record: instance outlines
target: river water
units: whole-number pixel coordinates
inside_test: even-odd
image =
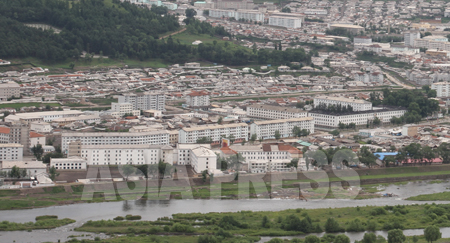
[[[176,213],[184,213],[233,212],[245,210],[260,211],[278,211],[288,209],[302,208],[306,209],[351,207],[396,205],[421,204],[428,203],[423,201],[420,202],[401,200],[411,196],[447,191],[450,186],[450,182],[437,183],[417,182],[411,182],[405,185],[391,185],[386,187],[383,193],[392,193],[399,196],[389,198],[385,197],[365,200],[351,200],[335,199],[313,200],[307,201],[279,199],[219,200],[181,200],[159,201],[148,201],[144,200],[77,204],[33,209],[0,211],[0,221],[23,222],[34,221],[36,216],[45,215],[56,215],[60,218],[70,218],[78,221],[73,224],[51,230],[36,230],[32,232],[0,232],[0,242],[27,242],[66,241],[70,235],[90,234],[88,238],[99,237],[104,239],[105,235],[97,235],[89,233],[79,233],[72,230],[90,220],[112,219],[117,216],[125,216],[126,214],[141,215],[143,220],[155,220],[160,217],[170,216]],[[353,240],[362,238],[363,233],[347,233]],[[404,231],[413,234],[423,234],[421,230]],[[443,238],[447,233],[450,238],[450,229],[443,229]],[[450,203],[450,202],[435,202],[439,203]],[[378,233],[384,236],[382,232]]]

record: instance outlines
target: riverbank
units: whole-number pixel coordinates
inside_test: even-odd
[[[239,199],[246,198],[285,199],[300,199],[304,200],[321,199],[367,199],[380,197],[379,185],[401,184],[413,181],[432,180],[444,180],[450,178],[450,166],[445,164],[440,166],[400,167],[376,169],[367,169],[340,171],[339,177],[332,172],[322,173],[322,177],[317,176],[321,172],[310,172],[297,174],[293,173],[252,174],[240,175],[238,181],[234,181],[234,176],[217,177],[211,182],[208,178],[205,182],[200,178],[170,179],[162,181],[154,180],[129,182],[133,190],[124,189],[124,183],[114,183],[115,187],[113,191],[108,183],[89,184],[86,188],[102,193],[94,193],[92,198],[83,201],[82,195],[86,185],[79,184],[68,184],[52,187],[15,190],[0,190],[0,210],[23,209],[82,203],[105,202],[104,196],[108,197],[109,201],[117,201],[134,198],[143,198],[159,200],[174,199]]]
[[[430,225],[435,225],[441,227],[450,227],[449,215],[450,203],[441,205],[412,205],[352,207],[352,208],[291,209],[279,211],[267,211],[261,212],[247,211],[216,213],[199,213],[173,214],[171,218],[165,217],[152,221],[117,221],[111,220],[89,221],[75,230],[80,231],[98,233],[103,233],[113,236],[119,234],[127,237],[117,237],[106,242],[118,242],[124,239],[128,242],[144,242],[132,240],[141,238],[143,240],[149,237],[158,238],[162,236],[170,242],[175,242],[171,238],[176,236],[183,235],[193,241],[182,241],[185,242],[197,242],[199,234],[236,240],[240,237],[287,236],[299,236],[310,233],[334,233],[374,231],[398,229],[422,229]],[[128,239],[132,234],[130,241]]]
[[[37,217],[36,218],[36,222],[18,223],[13,222],[5,221],[0,222],[0,231],[28,231],[44,229],[52,229],[77,222],[74,220],[66,218],[62,219],[59,220],[57,216],[39,216]]]

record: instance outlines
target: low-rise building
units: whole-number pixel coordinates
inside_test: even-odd
[[[54,166],[56,170],[86,170],[87,168],[87,161],[84,159],[79,157],[73,156],[75,157],[61,158],[51,158],[50,161],[50,167]]]
[[[59,118],[76,117],[84,114],[84,112],[79,110],[64,110],[62,111],[51,111],[37,112],[17,113],[13,115],[10,115],[5,118],[5,122],[10,122],[15,123],[21,121],[23,121],[29,123],[37,121],[51,122],[52,121]]]
[[[300,128],[301,130],[305,129],[309,131],[310,133],[314,133],[314,119],[311,117],[303,117],[299,118],[295,118],[274,120],[260,121],[256,121],[250,125],[250,135],[256,134],[257,139],[274,139],[277,131],[280,133],[281,138],[285,137],[289,137],[293,136],[293,128],[296,127]]]
[[[24,161],[21,160],[17,161],[3,161],[1,165],[1,170],[8,173],[12,170],[13,167],[17,167],[20,169],[25,169],[26,171],[27,176],[31,177],[35,177],[40,174],[45,173],[46,173],[47,169],[47,165],[43,163],[40,161]]]
[[[50,133],[53,129],[49,123],[41,121],[37,121],[35,122],[31,122],[30,125],[30,130],[32,130],[39,133]]]
[[[314,98],[314,108],[318,108],[320,104],[324,104],[328,106],[332,105],[351,106],[353,109],[353,111],[361,111],[372,110],[372,103],[364,100],[353,99],[342,97],[320,96]]]

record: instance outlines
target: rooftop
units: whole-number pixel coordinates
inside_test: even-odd
[[[311,121],[315,118],[311,117],[303,117],[301,118],[297,118],[283,119],[273,120],[259,121],[255,121],[254,124],[258,125],[262,125],[278,123],[296,122],[301,121]]]

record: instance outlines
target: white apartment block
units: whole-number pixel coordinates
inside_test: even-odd
[[[148,145],[169,145],[169,132],[165,130],[161,130],[159,131],[155,131],[135,133],[130,132],[126,133],[114,132],[93,132],[81,133],[83,132],[75,133],[61,133],[61,148],[64,153],[68,153],[69,143],[79,141],[81,142],[81,145],[89,146],[100,145],[130,145],[128,146],[145,144]]]
[[[437,82],[439,83],[434,83],[431,85],[431,89],[434,90],[436,90],[437,94],[437,97],[450,97],[450,83],[446,82]]]
[[[269,25],[283,27],[291,29],[292,28],[294,29],[301,28],[302,24],[302,17],[285,16],[275,15],[274,15],[269,17]]]
[[[327,10],[325,9],[306,9],[304,12],[304,14],[309,15],[327,15]]]
[[[198,139],[205,137],[210,138],[214,142],[218,142],[223,136],[228,137],[232,134],[237,141],[242,140],[248,140],[248,125],[245,123],[231,123],[233,124],[215,125],[205,125],[194,127],[187,128],[183,128],[179,131],[178,142],[181,143],[187,143],[189,144],[196,143]]]
[[[354,74],[354,77],[355,81],[360,81],[365,83],[374,82],[379,83],[383,83],[384,81],[384,77],[382,73],[378,72],[368,73],[358,72]]]
[[[352,99],[347,98],[343,97],[333,97],[323,96],[319,96],[314,98],[314,107],[317,108],[320,104],[324,104],[328,106],[331,105],[336,105],[340,104],[342,106],[346,106],[350,105],[353,109],[353,111],[361,111],[372,110],[372,103],[364,100]]]
[[[192,91],[192,92],[186,95],[186,104],[190,107],[205,107],[210,105],[210,96],[208,92],[204,91]]]
[[[53,129],[49,123],[41,121],[37,121],[35,122],[31,122],[30,125],[30,130],[37,131],[35,132],[42,133],[50,133]]]
[[[7,144],[0,144],[0,161],[22,161],[23,159],[23,145],[14,143],[9,143]]]
[[[262,138],[263,139],[275,139],[275,133],[278,129],[282,138],[285,137],[289,137],[293,135],[293,128],[297,126],[301,129],[305,129],[310,131],[310,133],[314,133],[314,119],[311,117],[304,117],[300,118],[295,118],[275,120],[261,121],[256,121],[250,125],[250,136],[256,134],[258,139]]]
[[[82,158],[86,161],[88,165],[120,165],[131,164],[135,165],[148,164],[157,164],[160,160],[173,165],[173,147],[166,145],[154,145],[140,144],[131,146],[129,145],[82,145],[79,149],[76,147],[70,147],[78,151],[70,151],[70,154],[80,154]]]
[[[50,161],[50,167],[54,166],[56,170],[86,170],[87,168],[87,164],[85,159],[78,157],[70,157],[68,158],[51,158]]]
[[[269,105],[253,105],[247,107],[247,116],[252,117],[272,119],[283,119],[296,118],[307,117],[307,112],[298,108],[288,107]]]
[[[360,44],[372,44],[372,38],[367,36],[356,36],[358,37],[354,37],[354,43],[355,45]]]
[[[432,36],[427,36],[420,39],[415,39],[414,42],[414,47],[421,48],[434,49],[438,49],[446,51],[450,51],[450,42],[448,42],[448,38],[443,36],[431,35]]]
[[[165,111],[165,96],[163,93],[155,92],[143,92],[145,93],[133,94],[125,94],[118,97],[118,103],[128,103],[132,104],[133,108],[133,110],[149,110],[149,109]]]
[[[210,17],[219,18],[224,18],[222,17],[229,18],[235,18],[236,20],[243,19],[260,22],[264,22],[264,13],[262,13],[256,10],[226,10],[216,9],[213,9],[209,10],[209,15]]]
[[[405,32],[404,33],[404,42],[406,46],[413,46],[415,45],[415,41],[416,39],[420,39],[420,32],[418,31],[407,31]]]
[[[2,82],[4,83],[0,83],[0,100],[6,100],[13,97],[20,97],[20,85],[14,82]]]
[[[211,149],[211,144],[177,144],[177,156],[176,160],[177,160],[176,164],[183,165],[191,165],[196,172],[200,173],[205,170],[207,170],[213,174],[216,169],[217,156]]]
[[[14,115],[10,115],[5,118],[5,122],[11,122],[13,123],[21,121],[30,122],[39,121],[50,122],[56,119],[61,118],[72,117],[76,117],[84,114],[84,112],[79,110],[64,110],[62,111],[53,111],[37,112],[17,113]]]
[[[130,114],[134,116],[139,116],[140,114],[140,110],[135,110],[133,109],[133,105],[130,103],[117,103],[113,102],[112,104],[111,102],[111,107],[110,114],[115,117],[121,117],[127,114]]]
[[[309,112],[309,116],[314,118],[315,124],[316,127],[333,128],[339,127],[339,123],[347,124],[354,123],[358,126],[362,125],[366,125],[368,121],[373,121],[377,116],[382,123],[389,123],[393,117],[401,117],[406,113],[406,109],[398,108],[400,109],[384,109],[365,111],[344,113],[340,114],[333,114],[325,112],[319,111],[315,111]]]

